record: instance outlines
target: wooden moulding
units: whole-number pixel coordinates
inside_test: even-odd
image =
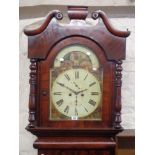
[[[95,20],[99,18],[101,18],[106,27],[109,31],[110,32],[114,35],[120,37],[128,37],[130,35],[130,31],[126,30],[128,31],[120,31],[115,29],[111,24],[107,16],[103,11],[99,10],[92,13],[92,18]]]
[[[43,137],[45,138],[40,138],[35,141],[34,143],[34,147],[40,149],[63,149],[91,149],[107,149],[114,148],[116,145],[116,143],[113,138],[99,138],[79,137],[67,137],[69,138],[63,137],[56,137],[53,139],[54,138]]]
[[[39,28],[30,30],[26,29],[24,29],[24,33],[28,36],[31,36],[36,35],[44,31],[47,27],[50,22],[54,17],[58,20],[61,20],[63,18],[63,14],[58,10],[54,10],[52,11],[47,15],[45,20],[41,26]]]
[[[110,32],[114,35],[120,37],[128,37],[130,35],[130,31],[126,30],[128,31],[121,31],[117,30],[111,25],[109,20],[106,14],[102,11],[99,10],[92,13],[92,18],[95,20],[99,18],[101,18],[106,27],[109,31]],[[52,11],[47,15],[45,20],[42,25],[38,28],[33,30],[24,29],[24,33],[28,36],[31,36],[36,35],[44,31],[45,30],[52,19],[53,18],[55,17],[57,20],[61,20],[63,18],[63,14],[58,10],[54,10]],[[69,6],[68,9],[68,15],[70,19],[78,19],[85,20],[87,16],[88,12],[87,7],[73,7]]]
[[[121,60],[125,59],[125,51],[126,37],[130,36],[130,31],[120,31],[113,28],[109,20],[104,12],[99,10],[92,13],[92,18],[95,20],[99,18],[101,18],[106,27],[106,29],[101,25],[97,24],[97,25],[92,27],[90,26],[81,26],[73,25],[71,26],[65,25],[63,26],[50,21],[54,18],[55,18],[60,21],[63,17],[63,15],[60,11],[56,10],[52,10],[47,16],[44,21],[39,27],[34,29],[28,27],[24,29],[24,33],[28,36],[28,43],[29,41],[28,48],[28,57],[30,58],[41,59],[45,59],[54,45],[63,40],[74,36],[79,36],[87,38],[97,43],[106,53],[107,59],[111,61],[116,60]],[[68,9],[68,15],[70,19],[76,19],[85,20],[87,16],[88,12],[87,7],[73,7],[69,6]]]
[[[52,48],[57,44],[62,41],[67,40],[72,40],[73,37],[81,37],[96,43],[97,44],[101,47],[103,51],[105,51],[106,56],[107,60],[120,60],[125,59],[125,50],[126,38],[118,37],[113,35],[108,31],[104,29],[102,25],[93,26],[80,26],[74,25],[66,26],[68,25],[62,26],[58,25],[60,24],[53,23],[51,24],[50,24],[46,30],[40,34],[33,36],[29,36],[28,39],[29,44],[28,45],[28,56],[29,58],[42,59],[46,59]]]
[[[37,136],[46,136],[44,137],[49,136],[47,137],[52,136],[61,136],[65,137],[72,136],[82,136],[97,137],[102,135],[103,136],[110,137],[115,135],[122,131],[122,129],[107,128],[101,129],[92,128],[88,129],[80,128],[82,129],[67,128],[59,129],[59,130],[56,128],[52,128],[52,129],[48,127],[37,127],[31,128],[28,126],[25,128],[33,134]]]

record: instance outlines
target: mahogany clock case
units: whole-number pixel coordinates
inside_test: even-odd
[[[82,25],[70,24],[62,25],[57,22],[53,22],[52,18],[55,18],[60,21],[63,17],[62,12],[55,10],[48,14],[43,24],[39,28],[35,29],[25,28],[24,32],[28,37],[28,57],[31,63],[30,68],[30,85],[29,108],[29,124],[26,129],[34,134],[38,137],[33,146],[39,150],[39,155],[44,154],[44,155],[59,154],[67,155],[71,154],[86,155],[90,154],[91,155],[95,154],[104,155],[114,155],[114,151],[116,143],[115,140],[115,136],[118,132],[122,131],[121,122],[121,75],[122,68],[121,66],[122,62],[125,58],[126,43],[126,39],[130,34],[129,30],[125,32],[116,30],[112,27],[105,13],[101,11],[96,11],[92,13],[92,17],[94,20],[101,18],[104,24],[99,24],[92,26],[86,24]],[[52,67],[56,56],[60,50],[67,46],[76,44],[86,46],[93,51],[97,57],[101,66],[103,67],[104,72],[103,76],[102,115],[102,121],[72,120],[63,120],[59,121],[49,120],[49,105],[50,99],[49,95],[50,75],[50,70]],[[87,7],[69,7],[68,14],[71,20],[85,20],[88,14]]]

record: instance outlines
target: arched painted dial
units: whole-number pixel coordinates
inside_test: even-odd
[[[96,68],[96,70],[99,66],[99,63],[97,58],[96,56],[91,49],[88,48],[81,45],[80,45],[74,44],[76,45],[71,45],[64,48],[60,51],[56,57],[55,61],[54,62],[54,67],[58,67],[70,65],[68,66],[78,66],[76,65],[83,67],[87,67],[85,66],[92,68]]]
[[[101,90],[99,82],[95,76],[91,73],[88,71],[84,69],[72,69],[65,71],[58,75],[58,76],[53,83],[51,90],[51,95],[52,101],[56,109],[62,114],[69,117],[76,117],[80,118],[81,117],[85,117],[89,115],[93,112],[95,111],[99,104],[101,99]]]

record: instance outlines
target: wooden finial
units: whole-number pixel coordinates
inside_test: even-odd
[[[68,15],[71,21],[73,19],[85,20],[88,14],[88,7],[78,6],[68,6]]]

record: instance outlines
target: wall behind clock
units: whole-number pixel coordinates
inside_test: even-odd
[[[34,1],[24,0],[20,0],[20,29],[19,33],[20,41],[20,49],[19,53],[20,67],[19,65],[20,75],[19,79],[20,85],[19,103],[20,107],[20,155],[37,155],[37,151],[32,147],[34,141],[36,137],[26,131],[25,128],[28,123],[28,107],[29,85],[29,59],[27,59],[27,37],[23,33],[24,27],[30,24],[34,23],[43,19],[49,11],[54,9],[58,9],[64,12],[65,18],[64,16],[63,22],[68,22],[67,16],[65,12],[67,11],[65,6],[68,1],[55,1],[49,3],[48,0],[44,1]],[[123,63],[123,76],[122,81],[123,79],[122,92],[122,105],[123,103],[122,112],[122,126],[126,129],[135,129],[134,115],[135,85],[135,49],[134,40],[135,36],[134,29],[135,25],[134,12],[134,2],[129,0],[105,1],[105,4],[101,3],[91,0],[89,6],[91,6],[89,10],[91,12],[94,10],[102,10],[106,12],[112,23],[114,27],[125,31],[127,27],[131,31],[131,35],[127,38],[126,59]],[[75,4],[75,1],[70,1],[69,5],[82,5],[86,4],[82,0]],[[98,21],[94,21],[90,18],[86,21],[91,24],[94,24]]]

